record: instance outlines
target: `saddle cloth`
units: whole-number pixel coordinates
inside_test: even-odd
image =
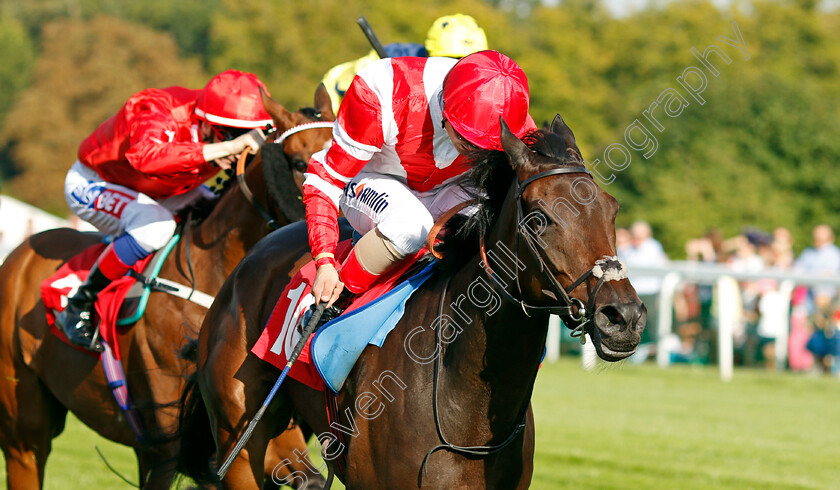
[[[327,387],[337,393],[356,361],[368,344],[380,346],[402,316],[405,303],[411,295],[433,273],[434,263],[430,263],[420,272],[395,287],[396,283],[415,262],[426,253],[425,248],[403,262],[394,270],[384,275],[367,291],[358,297],[343,315],[325,324],[308,341],[297,360],[287,375],[313,388],[322,391]],[[314,297],[309,294],[316,270],[314,262],[310,261],[294,276],[281,295],[258,341],[250,351],[258,357],[283,370],[302,334],[297,326],[303,313],[307,311],[314,302]],[[335,258],[341,263],[352,248],[351,239],[338,244]]]
[[[102,242],[89,247],[59,268],[57,272],[41,283],[41,294],[45,307],[47,320],[52,333],[69,344],[64,334],[55,324],[55,319],[66,306],[68,297],[73,295],[86,278],[91,268],[107,245]],[[118,361],[120,357],[117,341],[117,322],[121,306],[129,291],[137,281],[128,275],[109,284],[98,296],[95,305],[95,318],[99,319],[101,337],[112,347],[114,356]],[[134,270],[141,272],[155,255],[151,255],[135,264]],[[98,353],[80,348],[76,348],[98,358]]]

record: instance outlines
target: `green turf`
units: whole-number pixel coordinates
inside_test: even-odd
[[[836,488],[840,485],[840,380],[738,369],[731,383],[722,383],[715,368],[675,366],[664,370],[651,365],[601,364],[592,372],[584,372],[575,358],[542,367],[535,392],[537,451],[532,489],[570,488],[661,489]],[[114,467],[136,482],[136,471],[132,451],[101,439],[71,417],[64,432],[55,442],[47,468],[46,487],[55,489],[128,488],[99,461],[93,446],[98,445]],[[0,486],[5,484],[5,472],[0,470]]]

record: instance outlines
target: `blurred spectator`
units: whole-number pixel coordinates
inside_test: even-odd
[[[773,256],[772,266],[781,269],[787,269],[793,266],[794,261],[793,244],[793,238],[791,233],[787,228],[779,227],[773,231],[773,241],[771,245]]]
[[[827,225],[819,225],[813,229],[813,246],[804,250],[794,263],[794,267],[797,271],[825,276],[836,276],[840,270],[840,249],[834,244],[835,236],[831,228]],[[837,289],[831,286],[814,287],[812,291],[814,304],[826,305],[837,296]]]
[[[629,244],[618,251],[619,258],[627,264],[632,273],[633,266],[665,266],[669,261],[660,242],[653,238],[651,227],[645,221],[635,221],[629,231],[631,239]],[[637,293],[647,308],[647,326],[642,335],[642,343],[655,342],[658,315],[657,306],[657,297],[661,287],[661,281],[658,277],[642,276],[634,276],[632,282]]]
[[[695,284],[687,283],[682,285],[679,295],[675,297],[675,318],[679,326],[678,330],[684,346],[690,341],[694,340],[693,351],[700,362],[709,362],[713,347],[714,331],[714,320],[712,311],[713,287],[708,284]],[[722,233],[719,228],[709,228],[703,237],[689,241],[686,245],[686,252],[687,260],[709,263],[725,263],[729,255],[724,249],[724,242]]]
[[[628,246],[623,247],[619,254],[621,258],[632,270],[632,266],[660,266],[668,264],[668,259],[660,242],[653,238],[651,227],[645,221],[637,221],[630,227],[630,242]],[[662,282],[657,277],[638,277],[633,281],[633,285],[639,295],[654,295],[658,293]]]
[[[808,289],[805,287],[797,287],[794,291],[792,298],[792,306],[790,320],[790,330],[788,342],[788,364],[790,368],[795,371],[808,371],[813,367],[814,361],[813,355],[806,347],[811,335],[811,330],[808,318],[808,311],[806,306],[808,295]]]
[[[766,368],[770,370],[775,369],[775,339],[789,327],[785,320],[789,306],[783,298],[774,283],[771,288],[765,290],[758,301],[758,321],[756,330],[759,352]]]
[[[777,281],[769,279],[764,279],[756,282],[756,287],[760,295],[757,305],[758,316],[756,330],[758,354],[763,361],[765,368],[772,370],[776,368],[775,359],[776,354],[775,347],[776,338],[784,333],[789,327],[785,319],[791,305],[787,304],[779,291]],[[759,253],[764,260],[767,268],[779,270],[785,270],[791,268],[794,257],[792,249],[793,240],[792,235],[787,228],[779,227],[774,230],[772,236],[762,236],[757,242],[759,246]]]
[[[710,228],[703,237],[689,241],[686,245],[686,252],[687,260],[691,261],[712,262],[725,262],[726,255],[723,251],[723,242],[722,235],[719,229],[715,228]]]
[[[755,281],[747,281],[743,280],[739,282],[741,294],[741,300],[738,315],[738,319],[733,327],[733,340],[736,354],[742,362],[753,363],[757,355],[758,347],[755,332],[758,318],[759,284]],[[765,261],[758,252],[758,244],[764,244],[768,246],[772,240],[770,236],[756,229],[746,229],[743,233],[727,241],[725,248],[732,251],[727,262],[727,267],[737,272],[759,273],[765,268]]]
[[[727,241],[726,248],[732,252],[726,263],[732,270],[740,272],[759,272],[764,269],[765,263],[763,258],[758,253],[758,243],[765,243],[769,245],[771,239],[766,235],[761,235],[757,230],[749,230]]]
[[[616,250],[619,255],[623,255],[626,251],[627,247],[631,246],[632,238],[630,232],[625,228],[616,228]]]
[[[832,307],[837,295],[837,288],[830,286],[821,286],[812,288],[804,306],[810,319],[811,332],[805,347],[813,353],[819,365],[824,371],[831,367],[828,363],[832,356],[835,329],[833,319]],[[798,271],[815,275],[825,275],[836,276],[840,271],[840,249],[834,244],[835,236],[832,229],[827,225],[822,224],[813,229],[813,246],[804,250],[794,263],[794,267]],[[791,339],[791,349],[801,349],[802,345],[794,345]]]

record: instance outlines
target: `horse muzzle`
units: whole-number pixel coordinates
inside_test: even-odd
[[[599,357],[610,362],[621,360],[628,357],[634,353],[638,347],[646,321],[646,308],[640,301],[625,303],[613,303],[600,306],[596,309],[592,324],[588,330]]]

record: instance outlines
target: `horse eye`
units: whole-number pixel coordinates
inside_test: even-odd
[[[537,209],[532,212],[533,213],[541,217],[541,218],[547,225],[551,225],[555,222],[550,218],[548,214],[546,213],[541,209]]]
[[[297,159],[292,162],[292,169],[298,171],[302,173],[306,172],[308,165],[306,161],[299,159]]]

